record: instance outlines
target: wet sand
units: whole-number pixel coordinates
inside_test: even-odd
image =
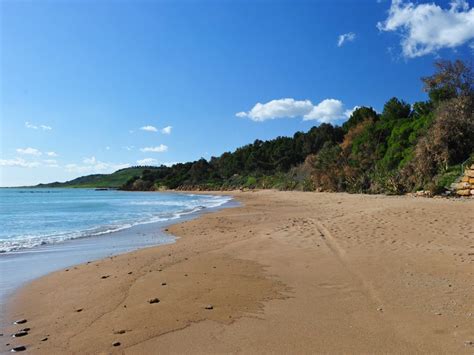
[[[16,294],[7,311],[9,320],[26,319],[28,323],[8,327],[1,338],[1,352],[8,351],[12,346],[23,345],[33,353],[277,353],[404,353],[408,352],[441,353],[473,353],[474,347],[474,200],[456,200],[338,194],[261,191],[231,193],[244,205],[236,208],[222,210],[169,228],[169,232],[180,237],[175,244],[145,249],[62,270],[33,281]],[[30,328],[26,336],[11,339],[10,334],[25,327]]]

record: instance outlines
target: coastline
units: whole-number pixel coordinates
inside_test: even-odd
[[[474,248],[472,220],[474,202],[385,196],[265,191],[251,192],[229,192],[242,206],[201,215],[195,219],[167,227],[179,239],[173,244],[147,248],[81,265],[68,271],[58,271],[31,282],[16,293],[7,310],[7,320],[25,318],[31,330],[27,336],[20,338],[7,337],[22,326],[10,326],[3,330],[2,353],[15,345],[24,345],[34,353],[68,352],[93,353],[105,352],[148,353],[158,350],[165,353],[254,352],[262,353],[367,352],[443,352],[469,353],[473,348],[466,342],[474,341],[474,321],[472,305]],[[157,297],[160,302],[148,303]]]
[[[65,240],[59,243],[46,244],[0,254],[0,268],[2,275],[0,282],[0,316],[4,315],[6,306],[15,293],[29,282],[56,271],[67,268],[73,268],[83,263],[95,261],[149,247],[153,247],[172,243],[176,240],[175,236],[165,232],[166,228],[173,224],[197,218],[202,214],[211,213],[220,209],[232,207],[237,205],[232,199],[218,206],[202,208],[193,210],[180,212],[172,218],[165,220],[144,222],[136,224],[107,233],[88,235]],[[0,317],[0,327],[5,326],[3,317]]]

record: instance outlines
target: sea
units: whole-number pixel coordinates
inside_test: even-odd
[[[164,232],[163,228],[170,224],[195,217],[204,212],[232,206],[232,199],[228,196],[159,192],[131,192],[112,190],[45,188],[0,188],[0,306],[4,307],[6,300],[18,287],[31,280],[53,271],[73,265],[135,250],[140,248],[171,243],[175,241],[174,237]]]

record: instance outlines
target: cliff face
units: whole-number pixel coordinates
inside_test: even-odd
[[[465,169],[463,176],[461,178],[460,182],[452,184],[452,186],[451,186],[457,195],[462,196],[469,196],[474,197],[474,164],[469,168]]]

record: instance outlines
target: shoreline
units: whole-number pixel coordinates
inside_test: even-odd
[[[474,282],[472,271],[474,244],[471,236],[474,202],[387,196],[265,191],[249,192],[229,192],[242,206],[201,215],[196,219],[172,225],[167,229],[179,239],[173,244],[147,248],[82,265],[67,272],[58,271],[31,282],[16,293],[8,309],[8,320],[26,318],[31,331],[23,338],[6,337],[21,326],[11,326],[3,331],[2,352],[14,345],[24,345],[34,353],[69,352],[151,352],[159,348],[163,352],[245,352],[299,352],[394,352],[407,351],[468,353],[473,350],[466,342],[474,340],[473,305],[470,299]],[[157,297],[157,304],[148,302]]]
[[[209,207],[181,213],[177,217],[162,221],[143,222],[126,228],[98,235],[88,235],[65,240],[58,243],[47,244],[0,254],[0,269],[3,275],[0,284],[0,315],[4,315],[10,299],[23,287],[29,283],[48,274],[67,268],[73,268],[78,265],[146,248],[169,244],[176,242],[176,237],[164,231],[171,225],[196,218],[203,214],[214,212],[224,208],[232,208],[235,202],[231,199],[221,205],[214,207]],[[1,319],[0,327],[5,326]]]

